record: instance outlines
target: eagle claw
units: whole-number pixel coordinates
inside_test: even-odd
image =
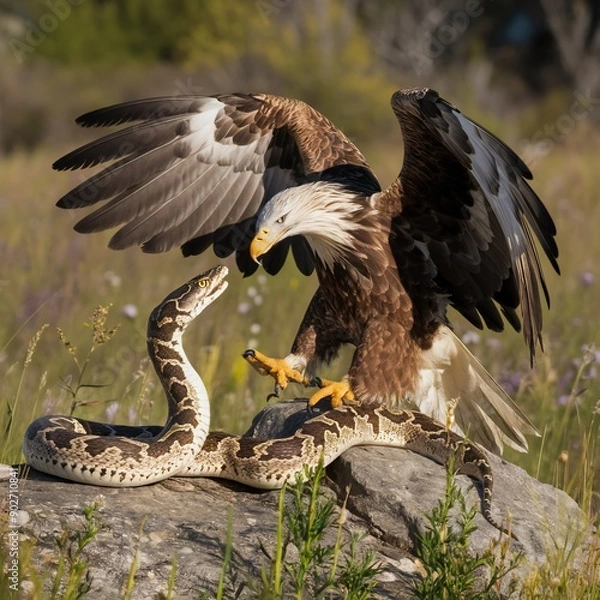
[[[349,382],[345,379],[341,381],[332,381],[316,377],[310,383],[313,385],[317,385],[320,389],[311,396],[308,402],[309,407],[313,407],[324,398],[329,396],[332,408],[338,408],[346,404],[355,404],[356,402],[354,394],[351,389]]]
[[[272,376],[275,380],[274,391],[267,396],[267,401],[274,397],[278,398],[281,391],[285,390],[289,382],[294,382],[308,385],[308,380],[298,371],[290,367],[284,359],[277,359],[268,357],[256,350],[252,349],[248,349],[242,355],[255,370],[262,376]]]

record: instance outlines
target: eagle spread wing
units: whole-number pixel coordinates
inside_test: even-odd
[[[357,187],[367,194],[376,194],[376,208],[394,213],[396,228],[406,230],[415,242],[425,249],[433,265],[435,288],[475,326],[503,330],[503,316],[518,330],[521,324],[515,309],[521,305],[525,338],[532,352],[540,338],[542,320],[541,295],[548,297],[533,234],[558,273],[555,227],[549,214],[526,180],[532,178],[529,169],[511,149],[429,89],[396,92],[391,104],[401,126],[405,148],[404,164],[397,180],[381,194],[376,180],[358,148],[324,116],[301,101],[264,94],[166,97],[129,102],[89,112],[76,119],[84,128],[136,123],[76,149],[54,163],[55,170],[78,169],[114,161],[61,198],[57,205],[67,209],[107,202],[77,223],[74,229],[85,233],[120,227],[109,243],[115,250],[138,244],[147,252],[162,252],[181,245],[184,255],[199,254],[212,245],[220,257],[236,252],[237,265],[245,275],[254,272],[258,265],[248,257],[248,248],[254,234],[257,212],[280,190],[321,178]],[[279,272],[291,246],[298,268],[307,275],[315,267],[311,250],[300,236],[278,243],[261,262],[269,273]],[[415,274],[405,273],[407,288]],[[412,298],[417,312],[420,298]]]
[[[137,122],[132,125],[89,143],[57,160],[52,167],[58,170],[85,168],[111,161],[115,161],[59,199],[58,206],[65,208],[89,206],[101,201],[107,202],[77,223],[74,229],[85,233],[120,227],[109,244],[115,250],[140,244],[145,252],[163,252],[180,245],[185,255],[200,254],[212,244],[218,256],[227,256],[235,251],[239,268],[248,275],[259,266],[250,259],[247,250],[253,236],[256,216],[262,206],[280,190],[306,182],[315,175],[341,165],[357,165],[375,182],[361,153],[328,119],[301,101],[268,95],[234,94],[230,95],[167,97],[128,102],[93,111],[79,117],[76,122],[85,127],[101,127]],[[290,244],[299,269],[308,274],[314,269],[312,256],[302,237],[282,242],[265,257],[262,265],[271,273],[277,273],[285,261]]]
[[[384,192],[376,196],[376,206],[395,215],[395,226],[408,231],[415,242],[423,245],[434,266],[434,282],[441,293],[448,296],[448,301],[472,323],[481,329],[483,320],[491,330],[503,330],[503,320],[498,308],[515,329],[520,330],[520,321],[515,309],[521,305],[524,337],[533,355],[536,344],[541,342],[542,313],[540,287],[548,303],[549,298],[532,231],[554,269],[558,272],[555,225],[545,207],[526,181],[533,178],[528,168],[514,152],[486,129],[470,120],[431,89],[396,92],[392,98],[392,107],[401,126],[405,149],[402,169],[396,181]],[[414,309],[419,310],[418,299]]]

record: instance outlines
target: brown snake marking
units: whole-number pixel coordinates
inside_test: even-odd
[[[41,471],[78,482],[102,486],[122,487],[144,485],[174,476],[227,478],[256,488],[277,489],[317,466],[321,458],[326,466],[349,448],[358,445],[376,445],[406,448],[444,464],[454,454],[456,472],[470,476],[482,485],[481,510],[486,520],[501,532],[513,534],[494,520],[491,511],[493,481],[490,463],[480,449],[421,413],[359,406],[346,406],[328,411],[309,420],[291,437],[271,440],[235,436],[218,432],[209,432],[210,404],[203,382],[186,357],[182,344],[182,336],[188,325],[226,289],[226,267],[220,266],[194,278],[170,294],[152,312],[148,325],[148,351],[167,398],[169,413],[166,425],[139,427],[112,425],[65,416],[46,416],[32,422],[25,435],[23,450],[28,464]]]

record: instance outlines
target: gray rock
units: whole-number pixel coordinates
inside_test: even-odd
[[[231,572],[234,576],[224,597],[234,597],[236,588],[251,578],[260,577],[260,567],[267,562],[258,545],[262,543],[268,551],[274,548],[278,492],[254,491],[241,485],[220,480],[175,478],[143,488],[99,488],[67,482],[29,470],[21,481],[19,508],[28,512],[29,520],[20,527],[21,537],[37,540],[32,560],[43,570],[55,551],[54,537],[66,526],[76,528],[83,524],[82,506],[98,499],[102,504],[101,517],[105,527],[88,547],[93,583],[89,598],[121,597],[136,551],[139,559],[133,598],[153,598],[157,592],[166,591],[173,558],[177,561],[175,598],[197,598],[203,589],[213,596],[221,572],[229,514],[232,521],[233,552]],[[421,575],[411,552],[416,534],[425,527],[424,513],[431,511],[445,492],[445,469],[428,459],[402,449],[363,447],[348,451],[327,468],[329,493],[343,500],[349,488],[345,529],[365,532],[361,547],[374,550],[383,567],[374,598],[411,598],[413,581]],[[517,574],[523,578],[534,564],[544,564],[550,547],[573,544],[575,531],[588,538],[574,553],[580,553],[594,536],[577,504],[564,493],[529,477],[522,469],[490,455],[495,478],[494,515],[499,521],[509,514],[519,542],[511,541],[511,550],[523,552],[526,559]],[[309,417],[303,401],[268,406],[254,421],[249,433],[262,437],[285,437]],[[472,551],[481,552],[502,535],[478,514],[476,521],[478,529],[472,537]],[[470,479],[460,476],[456,477],[469,502],[478,506],[479,496]],[[240,597],[255,597],[247,586]]]

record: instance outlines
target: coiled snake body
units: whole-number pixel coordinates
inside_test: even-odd
[[[284,439],[264,440],[209,431],[210,407],[208,395],[202,380],[187,358],[182,345],[182,336],[188,325],[227,288],[227,267],[219,266],[191,280],[167,296],[152,312],[148,324],[148,351],[167,398],[169,410],[166,426],[132,427],[111,425],[64,416],[48,416],[36,419],[26,431],[23,450],[28,464],[41,471],[75,481],[102,486],[123,487],[144,485],[174,476],[228,478],[257,488],[276,489],[305,472],[305,467],[315,467],[322,458],[326,466],[347,449],[357,445],[380,445],[407,448],[444,464],[454,453],[456,469],[480,482],[482,486],[482,514],[494,527],[506,532],[491,516],[492,480],[491,467],[485,455],[476,447],[423,414],[409,411],[394,411],[384,408],[342,407],[328,411],[307,421],[293,436]]]

